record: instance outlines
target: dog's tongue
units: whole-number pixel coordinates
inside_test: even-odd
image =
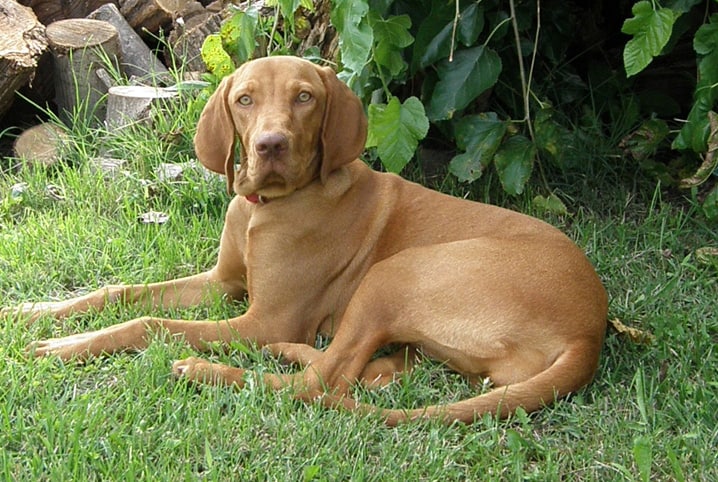
[[[259,202],[260,198],[258,194],[254,193],[246,196],[245,197],[247,201],[253,204],[257,204]]]

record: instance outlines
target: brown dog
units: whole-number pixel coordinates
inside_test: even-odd
[[[293,385],[298,397],[380,414],[390,424],[425,416],[468,422],[487,412],[505,416],[518,407],[533,411],[589,383],[597,367],[606,324],[607,298],[600,281],[581,250],[556,229],[539,220],[509,210],[442,195],[392,175],[374,172],[357,159],[365,144],[366,122],[361,103],[331,70],[290,56],[250,61],[224,80],[210,99],[199,122],[195,139],[198,157],[208,169],[225,174],[237,195],[228,206],[217,265],[203,274],[151,285],[109,286],[67,301],[29,304],[3,311],[6,315],[20,312],[32,320],[46,314],[59,318],[113,302],[142,303],[165,307],[181,307],[197,304],[214,292],[237,298],[249,295],[250,308],[240,317],[219,321],[184,321],[144,317],[93,332],[36,342],[29,347],[35,355],[53,355],[67,359],[146,347],[151,334],[162,330],[181,335],[197,350],[214,341],[249,340],[306,367],[296,375],[264,375],[264,381],[275,388]],[[415,348],[474,380],[490,377],[497,389],[460,402],[412,410],[382,409],[361,405],[348,398],[351,383],[374,385],[390,382],[398,371],[410,369]],[[174,372],[193,381],[244,385],[244,370],[193,358],[174,363]],[[317,332],[334,336],[326,352],[312,348]],[[403,347],[393,355],[372,358],[377,350],[388,345]],[[238,172],[234,170],[234,156],[237,137],[242,153]]]

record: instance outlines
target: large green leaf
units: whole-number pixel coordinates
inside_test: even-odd
[[[431,2],[430,11],[420,16],[421,20],[416,30],[411,63],[413,72],[421,69],[422,57],[427,51],[429,44],[433,42],[442,29],[446,25],[450,22],[455,14],[455,7],[445,2]],[[442,57],[436,57],[437,59]]]
[[[265,0],[265,5],[270,7],[279,6],[282,16],[286,19],[293,20],[294,14],[300,6],[310,11],[314,9],[313,1],[309,0]]]
[[[630,154],[633,159],[640,161],[653,157],[661,144],[670,133],[668,125],[664,120],[654,118],[646,121],[634,131],[622,139],[619,145],[625,153]]]
[[[517,135],[507,139],[497,152],[494,158],[494,162],[502,185],[506,192],[513,195],[521,194],[527,181],[530,177],[536,152],[536,148],[529,139],[521,135]]]
[[[380,66],[386,68],[393,77],[397,76],[407,67],[401,53],[403,49],[411,45],[414,40],[412,36],[409,32],[411,25],[411,20],[408,15],[394,16],[384,19],[374,13],[370,13],[369,18],[370,23],[376,44],[374,50],[374,61]]]
[[[708,114],[711,110],[714,104],[714,100],[706,96],[697,96],[693,106],[687,117],[687,121],[680,130],[678,135],[674,140],[672,144],[672,148],[679,150],[691,149],[699,154],[706,151],[706,140],[709,134],[709,127]]]
[[[658,8],[654,10],[651,2],[645,0],[634,4],[632,9],[633,17],[624,21],[622,32],[634,37],[626,43],[623,55],[624,65],[627,75],[632,76],[642,71],[652,60],[655,56],[659,55],[664,47],[668,42],[672,33],[673,25],[678,15],[672,10],[668,8]]]
[[[708,138],[710,130],[709,119],[709,113],[718,101],[718,13],[710,17],[710,23],[702,25],[695,34],[694,41],[694,49],[698,55],[698,80],[694,96],[694,103],[688,115],[687,120],[671,146],[675,149],[682,150],[689,149],[701,153],[706,151]]]
[[[496,52],[483,46],[480,46],[456,52],[453,62],[446,60],[439,63],[438,68],[439,80],[435,86],[427,110],[429,118],[433,121],[451,119],[456,111],[464,109],[482,93],[495,85],[502,68],[501,59]]]
[[[709,193],[706,197],[703,203],[703,209],[704,213],[708,219],[714,220],[718,220],[718,186],[715,186]]]
[[[498,119],[496,113],[490,112],[477,115],[463,117],[456,125],[455,132],[457,148],[467,151],[454,157],[449,165],[449,171],[462,181],[472,182],[479,178],[493,159],[494,155],[499,147],[507,129],[507,123]]]
[[[667,1],[661,2],[663,6],[669,8],[675,12],[682,13],[686,13],[692,9],[695,6],[703,2],[705,0],[669,0]]]
[[[369,129],[366,147],[376,147],[378,155],[386,169],[391,172],[400,172],[413,156],[419,141],[425,137],[429,128],[429,123],[420,100],[415,97],[410,97],[402,104],[397,97],[393,97],[388,104],[371,104],[368,111],[369,123]]]
[[[710,22],[702,25],[696,32],[693,43],[694,50],[700,55],[708,55],[713,52],[718,48],[718,13],[710,17]]]
[[[473,3],[461,13],[456,29],[457,31],[457,40],[467,47],[473,45],[476,41],[484,26],[484,13],[483,8],[479,7],[477,3]],[[451,50],[451,40],[454,29],[454,22],[453,19],[448,22],[445,25],[428,44],[424,49],[420,59],[420,65],[422,68],[432,64],[439,60],[448,58]],[[437,21],[434,19],[429,19],[426,21]],[[459,45],[454,45],[455,48]]]
[[[457,27],[458,40],[465,46],[469,47],[475,44],[484,27],[485,22],[484,17],[484,8],[479,6],[480,1],[476,3],[473,3],[463,11],[461,13]]]
[[[367,16],[369,9],[368,2],[364,0],[332,0],[333,7],[330,13],[330,19],[332,24],[336,29],[339,35],[339,45],[343,67],[351,73],[358,76],[363,70],[369,59],[373,42],[373,31],[368,21]]]
[[[534,136],[536,145],[539,149],[548,154],[552,162],[557,166],[561,168],[566,168],[565,154],[572,141],[572,137],[570,131],[565,127],[557,122],[553,119],[554,111],[552,107],[544,107],[536,113],[534,120]]]
[[[220,32],[223,47],[233,58],[237,65],[244,63],[252,57],[256,47],[256,39],[255,30],[258,23],[259,13],[256,7],[251,6],[244,11],[238,11],[229,18],[223,22]]]
[[[554,194],[551,194],[547,197],[539,195],[535,196],[532,201],[533,206],[542,212],[562,216],[569,214],[566,206],[560,198]]]
[[[714,173],[718,174],[718,114],[712,111],[708,113],[710,132],[707,142],[707,153],[704,157],[702,164],[692,176],[682,179],[678,185],[682,188],[691,188],[698,187],[709,179]]]

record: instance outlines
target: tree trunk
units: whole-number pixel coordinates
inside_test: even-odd
[[[0,54],[0,117],[8,110],[14,98],[15,91],[32,79],[40,56],[47,49],[47,42],[45,38],[45,29],[39,22],[31,10],[18,4],[11,0],[0,0]]]
[[[64,145],[68,140],[67,135],[59,126],[51,123],[43,123],[30,128],[24,131],[15,141],[14,146],[14,150],[16,157],[23,159],[32,165],[42,165],[49,166],[61,159]]]
[[[156,34],[162,29],[168,29],[176,18],[181,17],[188,12],[196,9],[203,10],[202,5],[193,0],[120,0],[120,11],[130,25],[139,33],[146,31],[152,34]]]
[[[197,15],[184,22],[180,25],[176,25],[168,37],[168,44],[172,47],[166,50],[166,62],[171,62],[175,64],[184,66],[185,70],[189,71],[202,72],[207,70],[201,55],[201,48],[206,37],[219,31],[221,27],[222,17],[222,13],[211,13],[207,12],[200,15]]]
[[[153,79],[159,75],[166,75],[168,72],[164,65],[160,62],[138,35],[127,22],[115,5],[111,4],[106,4],[89,14],[88,18],[107,22],[113,25],[117,30],[119,35],[122,61],[121,66],[127,77],[135,76],[143,79],[148,78]]]
[[[138,122],[151,122],[152,109],[153,105],[169,102],[178,97],[177,92],[170,91],[153,87],[143,86],[114,86],[109,91],[106,122],[108,129],[117,129]]]
[[[71,19],[54,22],[47,29],[47,37],[54,57],[56,102],[62,119],[66,122],[72,122],[77,116],[86,120],[105,118],[105,108],[101,101],[110,87],[100,74],[106,67],[119,72],[120,45],[117,31],[110,23],[89,19]]]
[[[39,21],[45,25],[48,25],[56,21],[72,18],[81,18],[85,17],[91,12],[103,5],[108,3],[117,4],[117,0],[20,0],[20,3],[33,9]]]

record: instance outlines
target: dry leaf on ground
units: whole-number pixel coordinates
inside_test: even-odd
[[[608,323],[620,334],[626,336],[635,343],[650,344],[655,340],[655,336],[649,332],[626,326],[619,319],[615,318]]]

